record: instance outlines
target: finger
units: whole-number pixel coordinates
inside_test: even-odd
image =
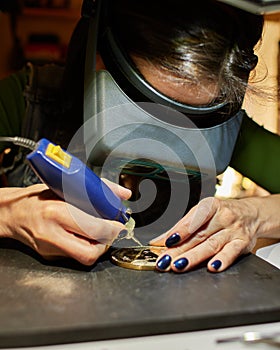
[[[171,253],[172,255],[172,260],[171,269],[177,272],[184,272],[191,269],[195,267],[219,252],[226,245],[230,238],[230,234],[223,231],[221,231],[211,236],[206,240],[200,244],[195,246],[190,250],[186,244],[180,247],[173,248]]]
[[[48,205],[45,209],[44,214],[44,218],[55,222],[62,227],[67,231],[78,234],[87,238],[98,241],[104,244],[108,244],[117,237],[121,230],[125,229],[124,225],[116,221],[106,220],[92,216],[73,206],[63,202],[59,202],[54,205]]]
[[[184,225],[188,226],[188,230],[189,234],[193,234],[195,232],[201,227],[203,226],[215,215],[219,208],[219,200],[213,197],[210,197],[203,199],[194,209],[191,214],[188,218],[187,223]]]
[[[223,271],[229,267],[229,266],[241,255],[248,251],[246,249],[247,245],[245,241],[238,239],[236,239],[226,244],[221,251],[212,258],[208,263],[207,267],[209,271],[214,272],[219,272]]]
[[[205,241],[191,249],[189,247],[188,243],[183,244],[173,248],[168,249],[165,253],[160,256],[157,261],[157,268],[161,270],[162,265],[168,270],[172,269],[176,272],[184,272],[191,269],[217,253],[227,243],[230,238],[230,234],[222,231],[221,231],[211,236]],[[170,263],[167,269],[167,259],[166,254],[170,257],[169,261]]]
[[[166,232],[155,238],[150,241],[149,240],[149,245],[160,246],[165,246],[165,242],[168,236],[169,232]]]
[[[156,269],[162,271],[170,271],[172,263],[172,262],[175,259],[183,258],[184,257],[185,249],[184,244],[181,245],[177,247],[165,250],[162,254],[161,253],[157,259],[156,264]]]
[[[108,246],[99,243],[95,241],[92,241],[80,236],[61,230],[56,232],[52,237],[52,242],[45,241],[41,241],[36,250],[45,258],[56,257],[58,256],[63,257],[69,257],[74,259],[84,265],[90,265],[94,264],[99,257],[108,249]]]
[[[218,231],[221,227],[218,222],[214,222],[209,230],[206,225],[209,221],[217,212],[219,208],[219,202],[215,197],[210,197],[202,200],[198,205],[194,207],[175,225],[168,231],[160,236],[151,241],[150,244],[155,245],[165,245],[170,248],[174,246],[183,242],[200,229],[199,233],[200,241],[202,241],[212,234]]]
[[[179,236],[178,230],[179,231],[181,231],[181,227],[183,227],[185,223],[186,220],[187,222],[187,217],[191,216],[192,215],[196,208],[196,206],[194,207],[177,223],[170,229],[166,232],[155,238],[149,242],[150,245],[161,246],[165,246],[166,241],[168,237],[172,236],[174,234],[178,233]]]
[[[130,198],[132,193],[131,190],[128,189],[118,184],[114,183],[107,179],[103,178],[102,179],[102,180],[117,196],[124,200],[126,200]]]
[[[166,244],[166,240],[170,237],[174,235],[178,236],[179,240],[181,240],[181,236],[179,232],[184,230],[182,230],[182,228],[185,224],[185,221],[187,221],[187,216],[191,216],[193,212],[194,212],[196,207],[193,207],[184,218],[183,218],[170,229],[166,232],[155,238],[149,242],[150,245],[159,246],[165,246]],[[183,238],[183,233],[182,236]]]
[[[223,228],[218,225],[210,224],[212,225],[203,227],[196,232],[187,239],[184,240],[184,241],[180,239],[181,236],[178,237],[179,234],[176,233],[167,238],[165,245],[170,248],[174,247],[178,247],[178,249],[183,249],[184,251],[188,251],[196,246],[200,245],[205,241],[207,240],[207,244],[211,243],[214,247],[215,243],[215,239],[217,236],[215,235],[219,233],[220,232],[224,232]],[[180,243],[178,244],[176,243],[176,239]]]
[[[7,203],[9,200],[14,200],[14,193],[17,193],[17,200],[19,200],[26,197],[33,196],[37,196],[41,194],[42,192],[46,191],[50,191],[48,187],[44,184],[36,184],[24,188],[14,187],[10,187],[5,188],[5,193],[7,196],[7,200],[6,198]],[[11,198],[9,198],[9,195],[11,195]],[[20,193],[19,191],[20,189]]]

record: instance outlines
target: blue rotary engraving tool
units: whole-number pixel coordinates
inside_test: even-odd
[[[0,141],[8,141],[21,146],[31,149],[33,151],[27,155],[27,159],[31,167],[40,179],[44,183],[63,200],[92,215],[96,215],[96,213],[104,219],[115,220],[127,225],[128,233],[131,234],[134,228],[135,223],[131,216],[131,211],[123,204],[121,199],[87,166],[83,162],[60,147],[43,138],[37,142],[27,139],[19,137],[1,137]]]

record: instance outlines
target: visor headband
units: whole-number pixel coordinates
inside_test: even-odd
[[[150,85],[137,70],[132,63],[123,52],[114,37],[111,28],[107,27],[100,40],[99,49],[106,66],[116,80],[118,83],[118,76],[122,75],[121,81],[125,81],[139,91],[143,97],[147,100],[173,108],[185,114],[197,114],[202,115],[216,112],[224,108],[226,104],[225,102],[210,106],[204,106],[202,107],[187,105],[174,100],[163,94]]]

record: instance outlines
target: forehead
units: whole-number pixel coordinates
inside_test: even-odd
[[[132,58],[135,64],[140,72],[144,77],[154,88],[158,90],[165,95],[179,102],[191,105],[207,105],[217,97],[218,93],[218,89],[217,84],[204,81],[197,81],[192,83],[186,80],[186,81],[177,78],[173,75],[169,74],[167,70],[163,70],[151,62],[139,57],[134,56]]]

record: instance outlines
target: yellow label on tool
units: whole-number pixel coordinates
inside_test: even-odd
[[[49,143],[45,153],[48,157],[54,160],[60,164],[67,168],[69,168],[71,163],[72,157],[67,153],[58,145],[56,145]]]

